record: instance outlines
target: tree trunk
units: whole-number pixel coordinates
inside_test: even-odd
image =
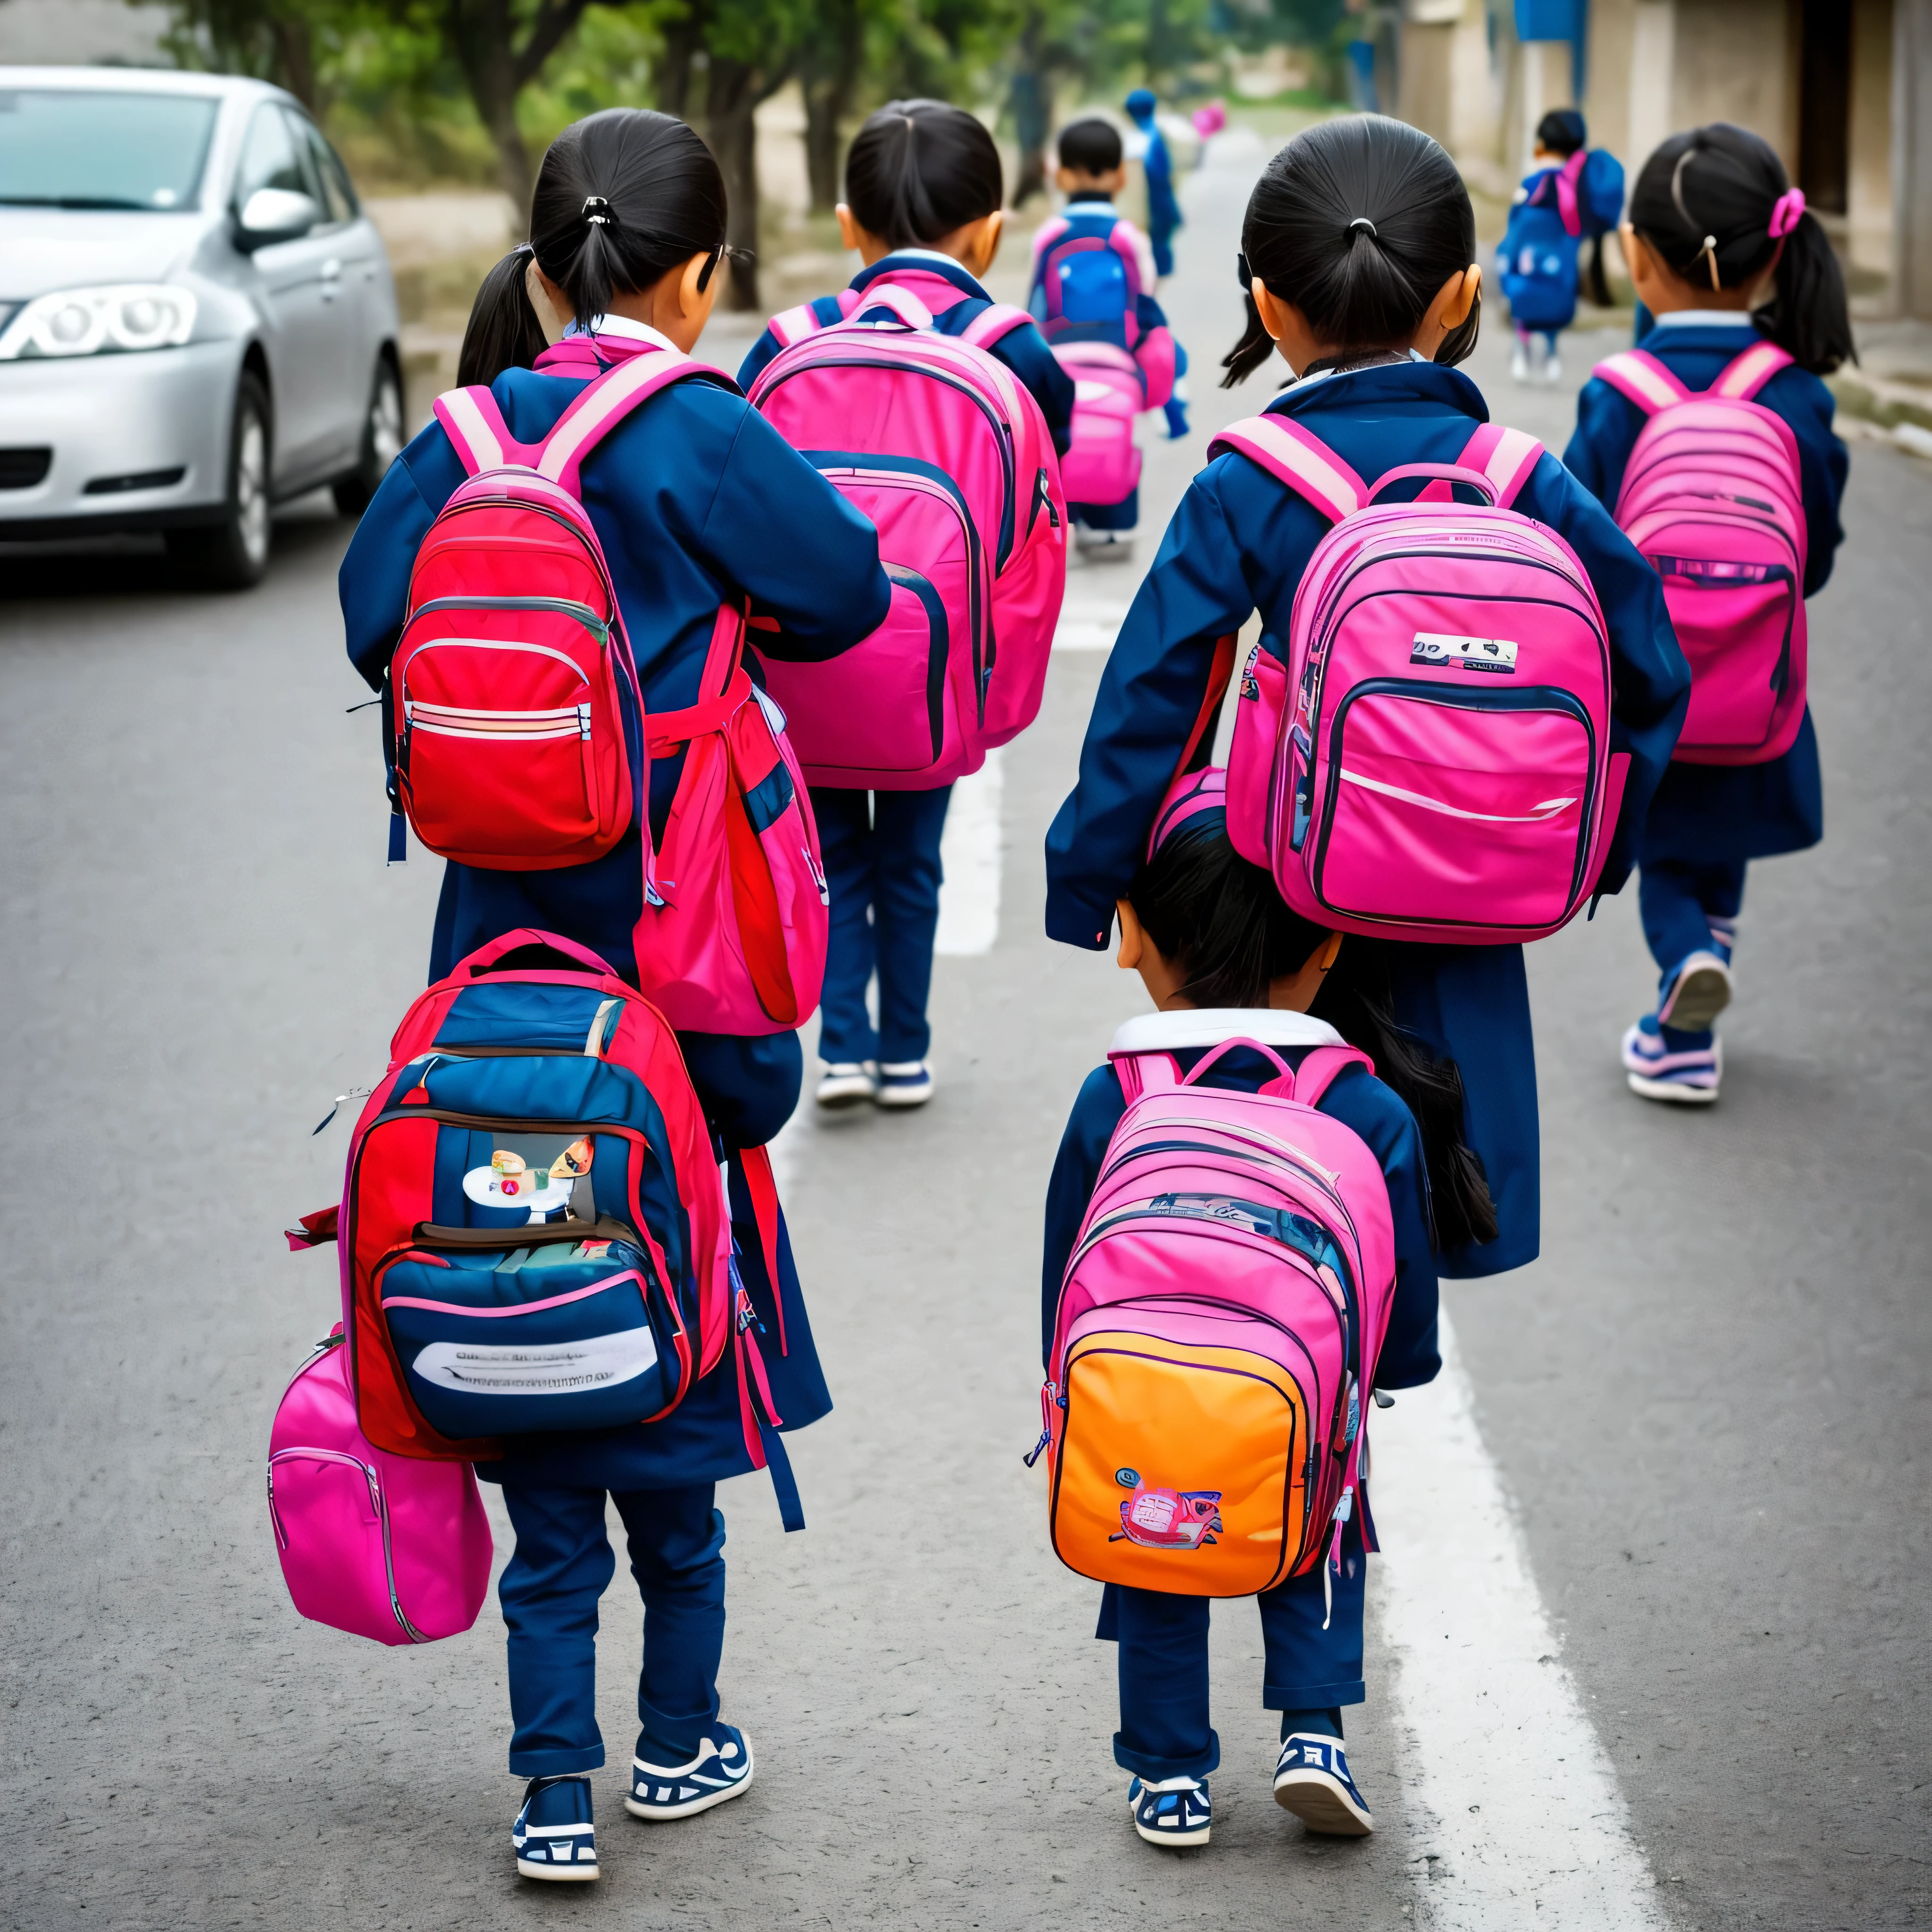
[[[445,9],[447,36],[481,119],[497,150],[500,182],[522,219],[527,220],[534,181],[530,158],[517,124],[514,105],[520,89],[516,56],[511,44],[512,25],[508,0],[448,0]]]
[[[824,36],[806,49],[801,59],[802,88],[806,116],[806,146],[811,208],[814,213],[830,212],[840,198],[842,152],[840,130],[850,110],[862,58],[864,34],[856,0],[827,0],[820,15]]]
[[[705,8],[695,4],[689,5],[683,17],[668,25],[663,32],[663,52],[654,72],[656,104],[659,111],[689,122],[691,88],[694,57],[703,44],[706,26]]]
[[[311,116],[320,116],[322,109],[314,56],[312,25],[307,17],[271,16],[267,26],[274,44],[282,84],[299,100]]]
[[[1033,64],[1037,58],[1032,44],[1036,36],[1031,28],[1022,43],[1022,58],[1028,63],[1014,76],[1010,96],[1021,158],[1011,205],[1016,210],[1034,194],[1045,192],[1046,143],[1052,118],[1053,77]]]
[[[734,261],[724,298],[728,308],[743,312],[758,309],[758,266],[755,255],[758,239],[759,201],[756,168],[754,109],[761,96],[760,70],[750,64],[712,53],[707,70],[706,137],[723,175],[728,206],[728,238],[734,250],[744,251]]]

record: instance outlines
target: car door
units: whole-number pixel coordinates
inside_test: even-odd
[[[380,348],[389,332],[391,308],[387,284],[387,263],[376,230],[360,210],[344,166],[317,129],[304,116],[291,114],[302,140],[326,215],[335,254],[324,262],[326,302],[333,287],[342,382],[333,407],[344,461],[352,462],[360,450]]]
[[[320,477],[341,454],[340,396],[346,361],[341,327],[340,249],[298,128],[279,104],[264,102],[250,118],[236,174],[232,205],[238,215],[257,190],[276,188],[314,200],[324,218],[304,236],[258,245],[252,254],[255,290],[265,317],[274,415],[274,478],[278,494]]]

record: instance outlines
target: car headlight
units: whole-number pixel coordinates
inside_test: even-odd
[[[0,360],[135,352],[178,345],[188,339],[198,312],[196,296],[187,289],[166,285],[136,284],[95,286],[49,293],[28,302],[0,333]]]

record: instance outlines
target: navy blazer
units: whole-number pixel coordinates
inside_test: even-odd
[[[1808,705],[1797,737],[1785,754],[1761,764],[1730,766],[1672,764],[1654,799],[1640,855],[1644,862],[1724,862],[1805,848],[1822,837],[1822,784],[1815,734]],[[1804,593],[1809,598],[1828,581],[1843,534],[1838,513],[1850,464],[1846,446],[1832,431],[1835,400],[1820,377],[1794,366],[1781,370],[1760,389],[1756,399],[1789,424],[1798,443],[1808,547]],[[1577,427],[1564,455],[1565,465],[1607,508],[1614,509],[1630,451],[1647,418],[1640,408],[1606,382],[1592,378],[1579,394]],[[1748,316],[1732,322],[1652,322],[1640,337],[1641,345],[1693,391],[1706,390],[1730,361],[1761,338]]]
[[[1035,326],[1017,326],[988,346],[989,352],[1004,364],[1031,394],[1042,410],[1057,452],[1064,457],[1070,446],[1075,386]],[[983,286],[960,264],[929,249],[896,250],[855,274],[848,286],[860,292],[880,279],[931,277],[958,292],[956,298],[944,306],[931,300],[937,332],[956,336],[993,303]],[[748,392],[758,374],[779,352],[781,344],[768,327],[746,357],[737,374],[740,387]],[[836,296],[816,298],[809,304],[820,325],[830,327],[847,319]],[[919,289],[923,297],[932,291]]]
[[[1189,487],[1130,611],[1105,670],[1081,755],[1078,782],[1048,832],[1046,930],[1052,938],[1100,950],[1144,851],[1149,829],[1206,700],[1216,639],[1236,632],[1259,608],[1263,649],[1283,657],[1294,595],[1314,550],[1330,525],[1304,500],[1246,457],[1229,452],[1210,462]],[[1462,1070],[1468,1139],[1484,1166],[1499,1219],[1497,1240],[1442,1256],[1440,1272],[1454,1276],[1492,1274],[1533,1260],[1539,1247],[1540,1177],[1532,1034],[1521,947],[1421,945],[1351,939],[1385,950],[1398,1022]],[[1516,498],[1516,508],[1555,528],[1575,549],[1591,576],[1609,626],[1613,688],[1611,749],[1630,755],[1622,810],[1600,887],[1613,893],[1628,876],[1637,832],[1681,728],[1690,680],[1665,610],[1660,583],[1596,500],[1546,454]],[[1454,460],[1489,412],[1475,384],[1454,368],[1416,361],[1302,380],[1276,399],[1269,410],[1293,416],[1370,482],[1397,464]],[[1208,758],[1212,731],[1204,733],[1196,760]],[[1396,484],[1394,494],[1415,494],[1420,482]]]
[[[1372,1384],[1385,1390],[1414,1387],[1432,1381],[1441,1368],[1437,1342],[1438,1269],[1429,1238],[1426,1171],[1419,1130],[1408,1108],[1386,1084],[1358,1066],[1340,1072],[1318,1104],[1318,1109],[1352,1129],[1376,1156],[1388,1184],[1395,1241],[1396,1289],[1390,1324]],[[1108,1143],[1127,1104],[1112,1064],[1095,1068],[1083,1084],[1064,1132],[1048,1190],[1042,1276],[1042,1363],[1048,1367],[1060,1290]],[[1276,1072],[1267,1059],[1249,1049],[1235,1049],[1215,1065],[1201,1084],[1242,1092],[1254,1092]],[[1208,1048],[1180,1048],[1174,1056],[1184,1072],[1190,1071]],[[1298,1066],[1311,1048],[1283,1046],[1274,1048],[1291,1066]]]

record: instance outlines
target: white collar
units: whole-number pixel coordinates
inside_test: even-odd
[[[1726,310],[1716,310],[1692,309],[1671,312],[1653,317],[1653,327],[1679,326],[1700,326],[1754,327],[1750,312]]]
[[[1342,1046],[1347,1043],[1330,1024],[1306,1013],[1271,1009],[1191,1009],[1144,1014],[1127,1021],[1117,1030],[1109,1048],[1110,1055],[1210,1047],[1230,1040],[1250,1039],[1274,1046]]]
[[[622,316],[607,314],[596,319],[593,328],[586,328],[574,321],[565,330],[565,335],[587,336],[598,334],[642,340],[662,349],[678,352],[676,344],[664,334],[649,326]]]

